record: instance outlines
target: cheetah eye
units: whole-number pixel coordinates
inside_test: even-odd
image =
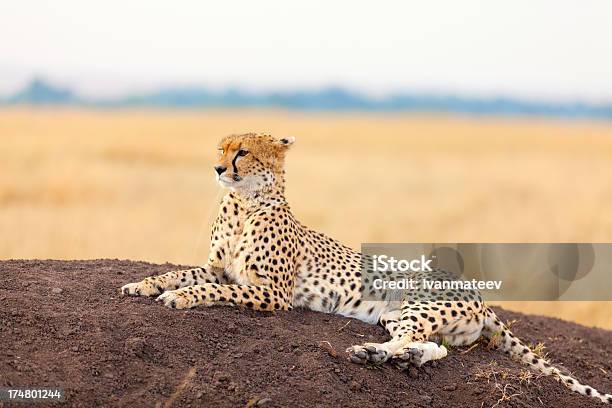
[[[238,156],[244,157],[245,156],[249,153],[249,152],[243,149],[240,149],[238,152]]]
[[[218,147],[218,151],[222,154],[226,153],[225,152],[224,148],[220,147],[219,149]]]

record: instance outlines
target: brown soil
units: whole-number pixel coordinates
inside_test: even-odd
[[[526,368],[502,354],[480,345],[465,353],[466,348],[452,349],[448,357],[432,365],[403,372],[388,364],[376,369],[348,363],[344,350],[350,345],[386,339],[384,329],[351,319],[306,311],[263,313],[228,307],[197,308],[186,312],[168,309],[150,299],[120,297],[117,292],[120,285],[174,269],[174,265],[112,260],[78,261],[0,261],[0,386],[56,386],[66,389],[67,400],[62,406],[79,406],[270,407],[489,407],[496,406],[519,407],[590,407],[597,404],[593,399],[573,394],[550,378],[525,378]],[[511,326],[517,335],[532,344],[544,342],[551,359],[567,368],[583,381],[603,391],[612,392],[612,332],[587,328],[564,321],[497,310],[504,320],[518,320]]]

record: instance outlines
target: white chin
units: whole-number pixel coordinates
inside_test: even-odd
[[[232,187],[235,185],[235,182],[231,181],[228,181],[220,178],[217,180],[219,184],[220,185],[227,188]]]

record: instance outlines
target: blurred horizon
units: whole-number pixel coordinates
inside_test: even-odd
[[[0,107],[25,105],[38,106],[74,106],[94,108],[159,107],[164,108],[268,108],[304,111],[391,112],[440,113],[453,113],[483,116],[532,116],[566,118],[612,119],[612,104],[590,104],[579,101],[563,102],[541,101],[537,102],[499,96],[487,98],[469,97],[463,95],[409,92],[393,93],[383,97],[374,97],[351,89],[334,86],[312,89],[297,89],[281,91],[251,91],[241,88],[229,88],[217,89],[195,85],[154,89],[146,92],[126,94],[114,97],[88,97],[71,88],[61,87],[37,76],[15,93],[4,97],[0,97]]]

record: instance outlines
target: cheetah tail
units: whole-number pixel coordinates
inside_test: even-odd
[[[568,388],[573,391],[586,396],[596,397],[605,403],[612,404],[612,395],[602,393],[587,385],[584,385],[568,374],[563,373],[543,358],[537,355],[511,332],[488,306],[485,311],[485,318],[483,335],[493,341],[497,342],[496,346],[513,357],[527,364],[534,370],[553,377],[558,381],[562,383]]]

